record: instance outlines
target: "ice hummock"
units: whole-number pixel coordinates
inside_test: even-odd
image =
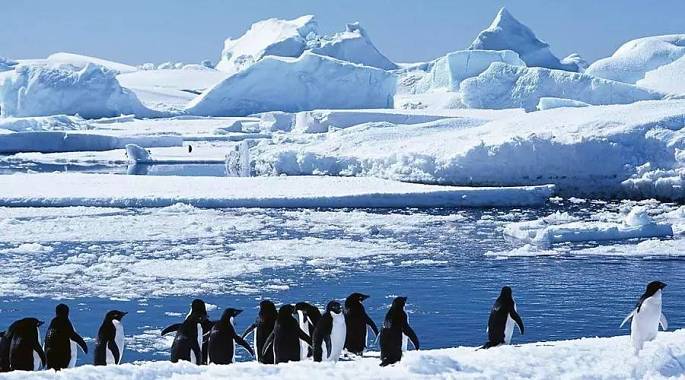
[[[393,70],[399,67],[382,54],[372,43],[365,29],[357,22],[347,24],[344,32],[337,33],[332,36],[324,36],[315,41],[310,42],[311,50],[314,53],[331,57],[350,62],[386,70]]]
[[[317,109],[392,108],[395,88],[395,77],[387,71],[343,61],[305,51],[299,58],[269,57],[263,59],[246,69],[225,79],[196,98],[188,105],[186,112],[193,115],[210,116],[241,116],[270,111],[294,112]]]
[[[528,66],[573,71],[579,71],[578,65],[574,62],[567,61],[563,63],[550,51],[549,44],[538,39],[530,28],[520,22],[516,19],[503,7],[498,13],[490,26],[478,35],[469,48],[472,50],[510,50],[515,51]]]

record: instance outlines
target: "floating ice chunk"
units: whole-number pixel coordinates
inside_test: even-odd
[[[490,26],[478,35],[469,48],[472,50],[511,50],[517,53],[528,66],[541,67],[571,71],[578,71],[578,66],[574,63],[561,63],[558,58],[552,54],[547,43],[538,39],[530,28],[520,22],[516,19],[503,7],[497,15]]]
[[[650,225],[655,224],[655,222],[652,218],[647,212],[647,208],[642,206],[634,206],[631,210],[626,216],[624,223],[627,226],[631,226],[638,227]]]
[[[567,107],[585,107],[590,106],[590,104],[583,102],[575,100],[562,98],[548,97],[541,97],[536,108],[538,110],[544,110],[556,108]]]
[[[460,87],[463,103],[469,107],[476,108],[489,108],[498,109],[522,107],[528,111],[534,111],[541,97],[553,97],[570,99],[595,105],[632,103],[642,100],[649,100],[662,99],[664,94],[634,86],[629,84],[593,77],[589,75],[537,67],[531,68],[516,66],[495,62],[485,71],[476,77],[463,80]]]
[[[128,144],[125,146],[127,157],[132,161],[136,163],[146,163],[152,161],[151,155],[149,151],[143,148],[138,145],[132,144]]]

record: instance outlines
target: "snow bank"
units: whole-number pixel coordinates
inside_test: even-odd
[[[397,124],[415,124],[429,122],[446,118],[446,116],[425,114],[403,113],[400,111],[385,112],[368,110],[345,110],[341,111],[333,110],[315,110],[299,112],[295,115],[294,126],[293,130],[298,132],[307,133],[324,133],[332,130],[348,128],[357,125],[370,122],[385,122]]]
[[[450,91],[458,91],[462,80],[479,75],[489,67],[492,62],[499,62],[519,66],[527,66],[519,57],[518,54],[510,50],[495,51],[483,50],[465,50],[450,53],[434,62],[430,71],[417,85],[418,89],[423,90],[446,89]]]
[[[685,55],[685,35],[681,34],[667,35],[647,37],[629,41],[623,45],[610,57],[598,60],[589,66],[585,73],[598,77],[634,84],[645,77],[646,73],[673,62]]]
[[[386,70],[393,70],[399,67],[378,51],[371,41],[366,31],[357,22],[348,24],[347,23],[345,32],[338,33],[329,37],[322,37],[314,43],[310,42],[310,46],[314,44],[316,45],[310,48],[313,53],[332,57],[341,60]]]
[[[591,105],[584,102],[568,99],[563,98],[547,97],[541,97],[536,108],[538,110],[544,110],[556,108],[567,107],[586,107]]]
[[[645,73],[645,77],[636,83],[639,86],[671,94],[680,95],[685,95],[685,82],[683,79],[685,76],[685,55],[672,63],[661,66],[654,70]]]
[[[226,39],[220,61],[216,64],[216,69],[231,74],[238,72],[252,65],[266,56],[271,55],[285,57],[299,57],[305,49],[307,36],[311,33],[316,35],[318,26],[312,15],[306,15],[293,20],[282,20],[273,18],[254,23],[244,35],[237,39]]]
[[[340,109],[369,108],[392,108],[395,80],[393,75],[383,70],[357,65],[310,53],[305,53],[298,58],[287,58],[271,57],[265,58],[246,69],[228,78],[205,92],[191,102],[186,110],[189,114],[207,116],[240,116],[269,111],[279,111],[294,112],[321,108]]]
[[[5,118],[0,118],[0,130],[4,130],[14,132],[28,132],[51,131],[78,130],[83,130],[92,128],[85,120],[79,117],[60,115],[55,116],[20,118],[9,117]]]
[[[532,30],[517,20],[503,7],[497,15],[490,26],[478,35],[469,48],[472,50],[511,50],[517,53],[520,57],[528,66],[541,67],[571,71],[578,71],[578,66],[574,63],[561,63],[558,58],[552,54],[547,43],[540,40],[536,37]]]
[[[505,234],[525,242],[544,246],[564,242],[619,240],[673,236],[672,226],[666,223],[660,224],[654,222],[642,207],[635,207],[626,217],[622,224],[594,221],[582,221],[574,220],[567,215],[552,214],[551,216],[531,221],[518,222],[507,225],[504,229]]]
[[[123,114],[133,114],[140,117],[156,116],[156,114],[143,106],[133,93],[121,87],[115,77],[115,73],[101,66],[89,63],[81,69],[67,64],[42,64],[20,65],[9,75],[5,74],[0,80],[0,110],[2,116],[41,116],[63,114],[73,115],[77,114],[86,118],[95,118],[117,116]]]
[[[460,86],[462,101],[466,106],[476,108],[491,108],[498,109],[522,107],[528,111],[534,111],[541,97],[553,97],[570,99],[596,105],[633,103],[642,100],[651,100],[663,98],[663,94],[624,83],[594,77],[589,75],[558,70],[552,70],[538,67],[530,68],[509,65],[496,62],[477,77],[465,79]]]
[[[46,60],[51,62],[67,64],[77,67],[82,68],[89,64],[93,64],[104,67],[111,71],[118,73],[128,73],[137,71],[137,68],[133,66],[111,61],[89,56],[82,55],[63,52],[55,53],[49,56]]]
[[[150,362],[104,367],[85,366],[56,373],[52,372],[24,373],[18,372],[7,375],[7,379],[51,379],[66,376],[75,379],[107,378],[118,379],[144,378],[149,379],[251,379],[255,378],[281,380],[309,378],[378,379],[480,379],[525,378],[544,379],[589,378],[652,379],[681,378],[685,375],[685,367],[681,364],[685,359],[685,330],[678,330],[673,332],[660,332],[653,342],[647,343],[640,355],[632,355],[628,336],[605,338],[584,338],[575,340],[543,342],[501,347],[487,350],[477,350],[473,347],[464,347],[406,352],[401,362],[392,366],[379,368],[378,353],[371,353],[368,357],[358,360],[333,363],[296,362],[272,366],[261,365],[255,362],[241,363],[225,366],[198,366],[185,362],[174,364],[167,362]]]
[[[184,137],[171,135],[149,136],[134,136],[120,137],[94,133],[47,131],[45,132],[27,132],[0,134],[0,153],[33,152],[61,152],[84,151],[101,151],[124,148],[128,144],[132,143],[146,147],[159,147],[182,146]]]
[[[310,177],[259,177],[255,178],[187,177],[158,177],[82,174],[40,174],[24,175],[5,176],[0,194],[0,206],[59,206],[160,207],[181,203],[207,208],[224,207],[445,207],[469,206],[473,207],[541,205],[553,194],[553,186],[500,188],[481,188],[447,187],[404,183],[372,178]]]

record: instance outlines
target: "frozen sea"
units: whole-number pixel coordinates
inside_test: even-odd
[[[640,240],[556,244],[537,254],[536,250],[504,237],[503,228],[509,223],[538,218],[559,212],[586,219],[621,209],[626,202],[552,200],[542,208],[440,209],[210,209],[200,209],[182,204],[164,208],[0,208],[0,254],[4,261],[0,269],[0,327],[29,314],[49,322],[58,301],[70,304],[72,322],[87,341],[92,341],[106,311],[115,308],[129,312],[124,321],[127,337],[126,362],[167,359],[172,337],[160,338],[160,330],[183,319],[193,298],[200,297],[210,305],[210,317],[218,319],[223,308],[232,307],[246,310],[235,321],[240,332],[254,320],[259,300],[266,297],[278,303],[308,301],[322,308],[330,299],[341,299],[354,291],[372,295],[365,303],[369,313],[379,326],[393,296],[407,295],[410,320],[424,349],[483,344],[489,310],[502,285],[511,285],[527,330],[525,336],[514,335],[515,343],[627,334],[619,326],[649,281],[657,279],[667,283],[663,307],[671,326],[677,329],[685,323],[685,277],[682,270],[683,259],[676,255],[631,255]],[[604,248],[621,254],[587,254]],[[248,360],[247,353],[239,349],[238,360]],[[649,242],[668,244],[670,240],[656,239]],[[79,363],[91,363],[90,354]],[[660,204],[654,207],[678,207]]]

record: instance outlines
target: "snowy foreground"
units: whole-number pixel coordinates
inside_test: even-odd
[[[408,352],[401,363],[380,369],[377,354],[361,360],[334,364],[305,362],[266,366],[254,363],[242,363],[226,366],[197,366],[187,363],[147,362],[111,367],[99,367],[85,366],[60,372],[14,373],[0,377],[10,379],[51,379],[55,378],[88,379],[106,378],[111,379],[224,379],[300,379],[304,378],[373,379],[508,379],[524,378],[545,379],[640,379],[685,378],[685,329],[672,332],[661,332],[655,341],[647,344],[639,356],[633,356],[628,336],[605,338],[585,338],[577,340],[546,342],[500,347],[488,350],[476,350],[473,346],[434,350]]]

